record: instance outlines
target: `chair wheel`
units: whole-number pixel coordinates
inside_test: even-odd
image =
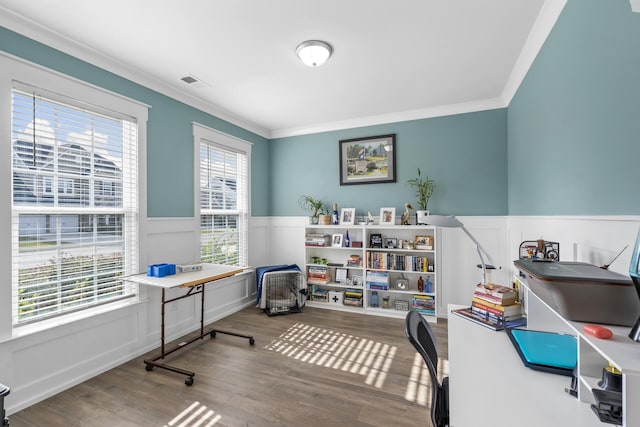
[[[192,386],[194,381],[194,378],[193,377],[189,377],[185,380],[185,384],[188,386]]]
[[[152,371],[153,369],[153,365],[147,364],[145,364],[145,370],[148,371]]]
[[[255,343],[255,341],[253,337],[250,337],[249,339],[249,343],[250,345],[254,345]]]

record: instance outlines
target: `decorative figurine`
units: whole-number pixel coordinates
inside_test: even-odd
[[[405,203],[405,212],[402,214],[401,219],[401,225],[409,225],[410,215],[411,217],[411,211],[414,209],[410,203]]]
[[[373,224],[374,220],[373,216],[370,211],[368,211],[367,220],[367,225]]]

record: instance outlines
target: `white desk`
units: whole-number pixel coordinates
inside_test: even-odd
[[[205,286],[215,281],[242,273],[245,269],[235,266],[208,264],[204,263],[202,270],[161,277],[152,277],[142,274],[125,277],[125,280],[149,286],[162,288],[161,311],[161,350],[160,355],[152,359],[144,359],[146,371],[150,371],[155,367],[186,375],[185,385],[189,386],[193,384],[195,373],[184,369],[158,362],[170,354],[208,335],[213,338],[219,333],[226,334],[248,339],[251,346],[256,342],[252,336],[214,329],[204,331],[204,318]],[[165,304],[201,294],[200,327],[199,335],[187,341],[181,342],[169,350],[165,350]],[[166,297],[166,290],[174,288],[186,288],[186,293],[180,296],[168,299]]]
[[[448,347],[450,379],[450,427],[536,427],[575,426],[585,427],[594,426],[605,427],[588,406],[563,390],[570,387],[571,377],[536,371],[525,367],[507,335],[504,331],[494,331],[466,320],[455,315],[448,315]],[[449,311],[459,306],[449,306]]]
[[[604,325],[613,331],[614,336],[606,341],[583,334],[584,323],[569,321],[557,313],[528,288],[525,280],[515,277],[520,282],[527,311],[529,329],[568,333],[578,338],[578,399],[563,391],[571,385],[571,377],[536,371],[525,367],[505,331],[496,332],[454,315],[448,315],[449,338],[450,402],[451,427],[486,426],[525,427],[554,426],[604,427],[613,425],[600,422],[590,405],[596,403],[590,389],[596,388],[604,367],[611,363],[623,372],[623,427],[640,427],[640,344],[631,341],[627,336],[630,328]],[[448,306],[450,311],[460,306]]]

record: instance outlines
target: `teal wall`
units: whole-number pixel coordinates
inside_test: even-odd
[[[398,215],[406,202],[415,203],[415,197],[405,181],[415,176],[418,167],[436,181],[436,192],[428,204],[432,213],[466,215],[557,215],[640,214],[640,199],[637,188],[640,150],[640,14],[631,12],[628,0],[569,0],[550,35],[508,108],[269,140],[87,63],[0,27],[0,50],[45,66],[150,105],[148,129],[148,216],[153,217],[189,217],[193,215],[193,152],[191,122],[196,121],[253,143],[252,170],[252,216],[295,216],[307,214],[296,204],[300,195],[308,194],[340,207],[356,207],[358,216],[370,211],[377,216],[380,207],[396,207]],[[339,186],[339,140],[396,133],[397,183]]]
[[[640,166],[640,13],[631,13],[629,0],[569,0],[552,31],[508,109],[508,149],[509,215],[640,214],[639,178]]]
[[[465,215],[507,215],[507,113],[506,109],[487,111],[380,125],[271,140],[271,199],[272,215],[279,216],[306,215],[297,204],[300,195],[311,195],[330,204],[337,202],[339,207],[354,207],[358,216],[369,211],[377,217],[380,207],[396,207],[397,216],[404,211],[404,203],[409,202],[417,206],[413,191],[405,182],[417,175],[417,169],[435,180],[436,188],[428,206],[431,213]],[[393,183],[339,186],[339,140],[387,134],[396,133],[396,157],[397,181]]]
[[[147,212],[149,217],[192,217],[194,213],[194,161],[192,123],[194,121],[253,143],[252,150],[252,215],[259,216],[269,215],[268,148],[268,140],[260,136],[206,113],[73,57],[15,33],[0,26],[0,50],[139,101],[150,106],[147,129]]]

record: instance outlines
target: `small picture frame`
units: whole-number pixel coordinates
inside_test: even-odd
[[[432,236],[416,236],[415,239],[415,249],[424,250],[432,250],[433,248],[433,240]]]
[[[345,283],[347,280],[347,269],[345,268],[336,268],[335,279],[336,282],[341,283]]]
[[[380,225],[395,225],[395,208],[381,208],[380,211]]]
[[[382,235],[378,233],[372,233],[371,235],[370,233],[369,246],[371,248],[382,248],[383,241],[382,239]]]
[[[343,208],[341,209],[340,220],[340,225],[354,225],[355,223],[355,208]]]
[[[362,287],[363,285],[363,281],[362,276],[358,275],[352,275],[352,283],[354,287]]]
[[[332,237],[332,247],[342,247],[343,243],[343,235],[341,234],[333,234]]]
[[[396,249],[397,247],[397,239],[395,238],[384,238],[384,247],[390,249]]]

